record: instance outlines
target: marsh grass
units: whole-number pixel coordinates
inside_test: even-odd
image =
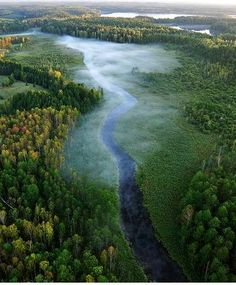
[[[129,91],[138,98],[138,104],[127,114],[121,119],[115,135],[117,140],[129,153],[137,161],[137,181],[143,192],[145,205],[149,212],[152,223],[157,237],[167,249],[172,258],[180,264],[186,274],[191,280],[195,280],[196,276],[189,266],[181,241],[180,230],[180,202],[181,198],[187,189],[192,178],[196,171],[201,167],[202,163],[214,149],[216,141],[214,136],[207,135],[202,133],[193,126],[187,123],[181,111],[183,103],[191,99],[192,95],[191,92],[178,92],[165,75],[156,73],[153,80],[145,81],[145,74],[141,74],[136,78],[137,86],[126,84]],[[123,136],[124,132],[129,133],[129,136]],[[162,79],[157,81],[158,76]],[[182,60],[188,60],[183,57]]]
[[[114,100],[106,100],[109,94],[105,92],[105,98],[93,111],[85,115],[78,121],[76,126],[73,128],[65,145],[65,149],[64,153],[65,159],[63,169],[74,169],[82,176],[86,176],[94,181],[107,184],[111,187],[118,186],[118,172],[115,160],[102,142],[100,136],[101,128],[104,120],[107,115],[119,102],[119,97]]]

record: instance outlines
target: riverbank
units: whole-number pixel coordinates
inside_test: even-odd
[[[172,257],[188,272],[188,263],[180,243],[180,237],[175,233],[179,231],[180,199],[192,176],[198,167],[201,160],[205,158],[210,150],[210,145],[199,157],[199,149],[203,149],[210,144],[209,137],[201,134],[186,122],[179,110],[179,99],[176,92],[169,93],[168,86],[152,86],[153,84],[144,80],[144,74],[149,74],[156,71],[163,75],[167,72],[171,73],[176,68],[180,66],[176,58],[176,53],[157,45],[144,46],[130,45],[122,45],[111,43],[99,42],[95,40],[79,39],[73,39],[72,45],[80,44],[78,49],[85,51],[85,62],[89,60],[89,69],[92,68],[95,78],[102,87],[108,87],[108,94],[105,89],[106,102],[114,102],[121,97],[117,93],[117,85],[138,98],[137,104],[120,118],[114,133],[116,142],[136,161],[139,170],[138,181],[143,191],[145,204],[150,214],[157,238],[162,242]],[[79,143],[76,137],[81,131],[77,131],[72,134],[72,143],[68,148],[71,157],[79,157],[76,169],[81,170],[99,181],[108,178],[111,184],[115,176],[103,175],[105,173],[109,173],[108,169],[116,169],[109,167],[115,163],[105,156],[98,155],[101,142],[99,134],[109,110],[101,106],[84,121],[80,130],[86,131],[82,137],[86,138],[88,133],[92,140],[85,140],[83,151],[78,155]],[[128,52],[133,55],[125,66],[123,60]],[[145,54],[145,49],[151,49],[151,54]],[[104,50],[104,53],[97,54],[96,50]],[[99,157],[98,162],[93,161],[95,157]],[[99,167],[107,170],[103,172]],[[90,134],[95,132],[95,137]],[[101,170],[102,176],[98,175]],[[109,84],[114,82],[115,86]],[[71,161],[70,157],[66,161]],[[78,165],[83,165],[83,169]],[[140,72],[144,72],[143,76]]]
[[[115,44],[83,39],[78,39],[70,37],[63,37],[61,42],[67,46],[83,52],[84,54],[84,61],[91,76],[104,90],[107,101],[115,103],[118,97],[121,101],[117,103],[117,107],[108,111],[105,104],[105,110],[99,108],[95,111],[97,115],[100,112],[107,114],[102,116],[101,127],[97,129],[92,128],[88,128],[89,120],[84,121],[85,128],[82,123],[80,130],[75,129],[72,135],[73,139],[69,143],[66,148],[71,154],[66,160],[70,165],[71,157],[80,157],[81,165],[85,162],[85,158],[90,149],[96,158],[95,152],[97,148],[94,141],[89,142],[84,149],[85,154],[80,156],[76,155],[75,151],[78,153],[79,144],[75,137],[82,130],[90,132],[83,137],[90,136],[95,131],[98,145],[103,142],[116,161],[116,167],[118,167],[119,173],[120,203],[123,229],[127,239],[129,240],[136,256],[142,263],[145,269],[152,281],[179,281],[184,279],[179,270],[169,257],[167,252],[162,249],[162,245],[156,241],[148,215],[143,206],[142,195],[135,182],[135,162],[116,142],[113,137],[114,132],[120,119],[127,114],[139,103],[134,97],[119,86],[120,81],[124,82],[128,77],[132,78],[132,64],[123,66],[124,62],[123,59],[124,53],[127,53],[127,49],[134,49],[132,54],[145,54],[150,57],[155,49],[156,55],[162,56],[166,53],[160,46],[145,47]],[[163,65],[158,67],[143,65],[140,65],[141,70],[147,71],[147,67],[162,71],[168,70],[169,66]],[[107,161],[102,165],[100,161],[93,164],[98,169],[102,166],[107,167]],[[174,59],[161,59],[166,63],[176,64]],[[104,54],[97,53],[98,46],[103,46]],[[136,60],[136,55],[133,59],[129,57],[129,61]],[[123,136],[129,136],[127,132],[123,132]],[[109,57],[116,55],[115,60]],[[93,158],[90,162],[89,168],[94,160]],[[91,175],[91,169],[86,171]],[[111,67],[111,60],[114,67]],[[97,116],[98,121],[101,117]],[[99,177],[104,179],[107,177]]]
[[[143,192],[145,205],[150,215],[157,238],[162,241],[163,245],[166,247],[172,258],[179,263],[190,280],[196,280],[196,276],[190,267],[190,263],[186,258],[186,254],[181,243],[180,228],[180,221],[181,209],[180,202],[181,198],[186,191],[194,173],[201,167],[202,161],[208,157],[215,145],[214,137],[200,132],[193,126],[187,123],[181,112],[181,105],[197,95],[193,92],[178,92],[172,81],[170,74],[161,74],[155,73],[149,76],[142,74],[139,79],[139,88],[130,89],[131,93],[136,95],[140,103],[137,107],[122,118],[116,132],[116,139],[138,163],[137,181]],[[139,131],[133,140],[129,140],[128,138],[121,135],[128,124],[131,130],[138,129]],[[184,62],[189,60],[182,55],[180,59],[184,67]],[[141,152],[137,149],[143,149],[147,151]],[[156,112],[152,111],[155,107]]]

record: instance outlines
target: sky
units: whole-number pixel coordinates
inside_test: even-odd
[[[236,5],[236,0],[145,0],[147,1],[143,0],[37,0],[28,0],[27,2],[67,2],[65,1],[72,2],[141,2],[145,3],[145,2],[164,3],[176,3],[176,4],[180,3],[199,4],[203,4],[222,5]],[[25,0],[13,0],[10,2],[25,2],[27,1]],[[5,0],[4,0],[0,0],[0,2],[9,2]]]

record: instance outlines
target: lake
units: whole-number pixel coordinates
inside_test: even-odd
[[[124,12],[120,13],[117,13],[103,14],[100,16],[105,17],[113,17],[130,18],[134,18],[138,16],[145,16],[152,17],[156,19],[173,19],[177,17],[179,17],[186,16],[184,17],[191,16],[199,16],[201,15],[185,14],[166,14],[142,13],[135,13]]]

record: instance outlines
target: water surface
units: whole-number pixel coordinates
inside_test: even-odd
[[[115,139],[114,133],[120,118],[136,106],[138,102],[136,98],[122,87],[122,81],[132,77],[134,72],[134,68],[143,72],[167,72],[171,65],[176,64],[176,60],[172,57],[168,57],[165,50],[159,46],[144,46],[121,44],[107,43],[94,40],[72,38],[67,36],[60,39],[59,42],[84,54],[84,62],[87,69],[87,75],[104,89],[106,95],[105,100],[112,103],[109,108],[105,105],[102,105],[95,114],[103,113],[102,117],[90,115],[82,124],[81,127],[95,123],[97,117],[100,125],[95,128],[87,128],[87,131],[80,128],[72,133],[73,141],[68,141],[67,150],[67,154],[75,149],[79,149],[81,144],[86,143],[83,151],[88,153],[92,162],[98,173],[100,166],[105,167],[107,160],[104,164],[100,164],[100,160],[96,156],[99,144],[104,145],[111,158],[116,169],[117,181],[120,195],[121,215],[122,228],[126,237],[130,242],[135,255],[141,263],[145,271],[152,281],[183,281],[185,279],[181,271],[176,264],[172,261],[167,252],[155,237],[154,231],[146,209],[144,207],[142,194],[135,180],[136,164],[134,160],[119,144]],[[76,160],[80,160],[81,164],[86,163],[84,156],[73,153],[74,154],[66,158],[69,164],[72,157]],[[92,141],[88,141],[81,131],[91,135],[91,133],[96,134]],[[162,58],[159,63],[154,60],[158,53]],[[124,132],[123,136],[129,136],[129,125]],[[114,175],[114,168],[107,171],[110,175]],[[90,152],[95,155],[92,159]],[[77,72],[79,77],[80,71]],[[85,76],[84,70],[82,75]],[[87,157],[86,153],[83,154]]]
[[[167,13],[163,14],[159,13],[137,13],[123,12],[119,12],[121,13],[117,13],[103,14],[100,16],[105,17],[114,17],[119,18],[117,17],[124,18],[134,18],[138,16],[145,16],[152,17],[156,19],[173,19],[177,17],[179,17],[186,16],[184,17],[191,16],[196,16],[198,15],[186,14],[171,14]]]
[[[111,186],[118,185],[118,173],[117,164],[113,156],[101,140],[101,129],[108,114],[124,100],[124,95],[120,88],[136,86],[134,82],[135,76],[133,70],[144,72],[167,72],[178,66],[178,62],[171,52],[169,52],[159,45],[149,45],[121,44],[88,39],[73,38],[69,36],[59,37],[58,43],[83,53],[85,65],[77,68],[73,79],[91,86],[101,86],[104,90],[104,101],[92,112],[84,116],[80,122],[80,127],[74,129],[66,145],[66,163],[69,168],[77,169],[81,175],[85,175],[92,179],[101,181]],[[135,141],[134,133],[139,134],[139,129],[131,130],[126,126],[127,129],[123,132],[122,136],[129,137]],[[160,110],[156,109],[146,111],[145,104],[142,109],[143,112],[141,116],[145,117],[144,113],[149,114],[156,112],[157,116]],[[136,141],[136,147],[141,146],[141,141]],[[139,100],[134,107],[134,111],[139,106]],[[147,144],[152,138],[146,137]],[[146,95],[148,101],[148,92]]]

